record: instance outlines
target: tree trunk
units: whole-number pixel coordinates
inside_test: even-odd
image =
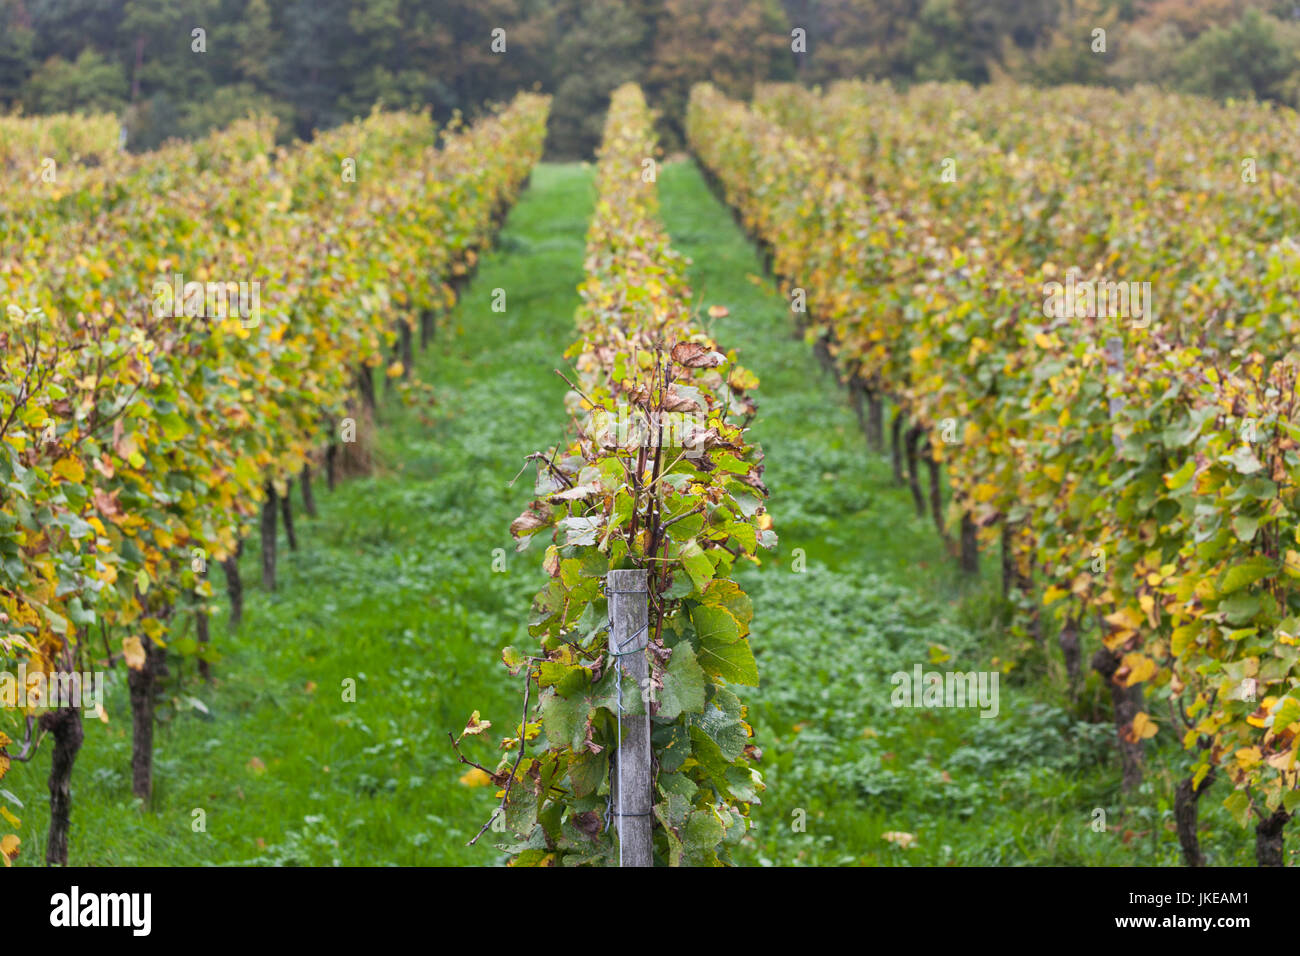
[[[896,410],[891,423],[891,461],[895,483],[900,485],[904,483],[903,467],[902,436],[903,417],[901,409]]]
[[[433,309],[426,309],[421,311],[419,320],[420,326],[420,347],[422,351],[426,349],[433,336],[432,334],[434,315]]]
[[[297,542],[293,524],[292,509],[292,480],[288,480],[286,490],[286,494],[278,499],[289,548],[292,552],[297,550]]]
[[[403,364],[402,380],[410,379],[412,366],[414,362],[412,325],[404,318],[399,323],[400,349],[401,360]]]
[[[266,499],[263,503],[260,528],[261,536],[261,564],[263,589],[274,592],[276,580],[276,541],[277,519],[277,493],[272,482],[268,480],[265,484]]]
[[[231,628],[238,627],[242,619],[243,603],[243,590],[238,561],[238,553],[229,556],[221,562],[226,577],[228,594],[231,607],[230,622]]]
[[[924,498],[920,484],[918,466],[918,457],[917,450],[922,431],[919,426],[913,426],[907,429],[905,436],[905,448],[909,486],[912,494],[918,518],[924,518],[926,513]]]
[[[68,865],[68,841],[70,826],[71,793],[70,786],[73,767],[83,740],[83,729],[81,713],[77,708],[67,707],[41,714],[40,727],[51,734],[54,741],[48,783],[50,798],[50,821],[47,835],[46,862],[50,865]]]
[[[315,518],[318,514],[314,497],[310,464],[304,464],[300,477],[300,482],[304,511],[309,517]]]
[[[941,537],[948,538],[944,522],[942,502],[942,493],[939,463],[933,456],[929,442],[920,450],[925,459],[928,473],[929,485],[929,500],[932,519]]]
[[[373,412],[376,406],[376,398],[373,371],[369,365],[362,365],[357,377],[358,387],[363,400],[367,408]]]
[[[200,655],[198,659],[198,671],[201,678],[204,682],[211,683],[211,675],[209,662],[202,656],[206,649],[210,639],[209,619],[206,612],[198,610],[195,618],[197,639],[200,645]]]
[[[960,567],[963,572],[970,575],[979,575],[979,549],[975,523],[968,512],[963,512],[961,520],[960,533]]]
[[[132,787],[134,795],[148,802],[152,794],[152,752],[154,721],[154,692],[161,654],[147,635],[142,635],[141,639],[145,652],[145,660],[141,669],[128,669],[128,680],[133,722]]]
[[[1178,839],[1182,848],[1186,865],[1190,867],[1202,867],[1206,865],[1206,860],[1199,846],[1198,825],[1199,797],[1212,785],[1216,771],[1212,768],[1198,787],[1193,787],[1193,777],[1189,776],[1178,783],[1175,795],[1175,816]]]
[[[874,390],[866,390],[867,403],[866,432],[869,447],[873,452],[882,453],[884,449],[884,442],[883,401],[879,393]]]
[[[829,374],[837,376],[835,361],[830,352],[830,340],[828,335],[824,335],[819,337],[814,346],[814,353],[819,361],[823,369]]]
[[[1122,767],[1122,787],[1125,792],[1130,792],[1140,784],[1142,775],[1142,746],[1140,740],[1131,741],[1124,739],[1124,726],[1130,725],[1141,706],[1141,686],[1125,687],[1113,681],[1113,675],[1120,668],[1121,658],[1104,647],[1098,650],[1092,660],[1092,666],[1099,674],[1110,689]]]
[[[1257,864],[1262,867],[1285,867],[1284,852],[1284,828],[1292,815],[1280,807],[1256,826],[1256,852]]]
[[[861,430],[866,437],[868,431],[867,420],[865,409],[865,389],[857,379],[853,377],[848,384],[850,400]]]
[[[1077,620],[1067,617],[1058,636],[1058,643],[1062,651],[1069,681],[1072,688],[1076,686],[1080,678],[1081,648]]]
[[[332,492],[335,488],[336,480],[337,445],[332,442],[327,447],[325,455],[326,474],[327,482],[327,489]]]

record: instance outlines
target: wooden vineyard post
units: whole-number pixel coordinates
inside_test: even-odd
[[[620,867],[648,867],[653,865],[651,753],[649,707],[647,702],[641,707],[643,714],[621,714],[621,745],[615,753],[612,802],[620,845]],[[607,572],[607,591],[611,624],[610,652],[621,655],[614,660],[638,688],[644,687],[648,672],[645,650],[648,640],[647,570],[642,569]]]

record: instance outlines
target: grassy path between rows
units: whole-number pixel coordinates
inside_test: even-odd
[[[248,606],[238,634],[214,621],[213,635],[225,656],[210,688],[183,674],[157,733],[155,803],[143,811],[130,796],[130,716],[122,674],[111,678],[108,726],[90,726],[73,781],[72,864],[438,865],[500,863],[491,846],[464,847],[492,810],[491,790],[467,785],[446,740],[476,708],[501,731],[517,723],[520,688],[499,663],[502,646],[529,642],[524,626],[531,597],[543,581],[540,547],[516,556],[506,528],[530,498],[531,470],[509,487],[525,456],[562,438],[564,385],[554,373],[571,338],[594,186],[589,165],[541,165],[465,296],[418,362],[417,373],[437,394],[433,409],[404,408],[390,395],[381,407],[376,474],[317,492],[320,518],[298,517],[299,552],[281,555],[279,592],[268,596],[256,586],[255,546],[243,564]],[[984,669],[1002,646],[992,580],[963,584],[928,523],[915,517],[906,491],[893,485],[887,464],[868,455],[844,396],[793,332],[789,309],[760,271],[756,254],[690,162],[661,167],[661,209],[675,245],[694,259],[693,284],[702,306],[721,303],[731,310],[713,329],[762,379],[755,433],[765,449],[780,553],[744,575],[756,608],[754,638],[763,686],[744,690],[769,789],[739,862],[750,864],[1175,863],[1178,848],[1166,825],[1172,778],[1154,761],[1145,808],[1100,834],[1089,828],[1093,807],[1119,811],[1109,725],[1082,723],[1026,668],[1003,681],[998,718],[982,720],[974,710],[898,710],[890,706],[891,674],[918,664],[953,670]],[[3,784],[25,803],[22,864],[43,859],[45,756],[10,773]],[[1235,833],[1219,847],[1227,816],[1209,811],[1211,862],[1244,862],[1245,838]],[[496,288],[506,290],[506,312],[490,309]],[[355,679],[357,702],[343,701],[342,684]]]

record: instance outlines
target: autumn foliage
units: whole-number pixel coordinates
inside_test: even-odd
[[[1053,620],[1077,681],[1080,633],[1092,635],[1094,665],[1111,689],[1128,787],[1141,773],[1141,742],[1170,727],[1191,752],[1190,779],[1196,788],[1217,768],[1232,784],[1226,804],[1239,821],[1283,819],[1300,803],[1300,603],[1294,583],[1300,576],[1300,409],[1296,408],[1295,308],[1300,252],[1287,234],[1297,215],[1297,116],[1291,111],[1240,103],[1224,109],[1152,90],[1128,95],[1093,89],[923,85],[901,94],[884,84],[844,83],[821,95],[791,87],[768,87],[749,108],[702,84],[694,89],[687,126],[692,145],[753,234],[767,244],[786,290],[807,293],[807,336],[831,354],[845,382],[891,400],[949,478],[946,525],[971,527],[985,548],[1001,539],[1015,584],[1011,596],[1040,637],[1045,618]],[[1150,285],[1144,309],[1134,306],[1142,282]],[[1068,300],[1053,296],[1067,284],[1081,292]]]
[[[78,136],[47,119],[31,122],[27,141],[0,125],[0,160],[15,169],[22,188],[6,194],[0,246],[0,362],[0,666],[50,674],[94,670],[97,654],[108,647],[135,672],[166,654],[215,661],[217,649],[195,638],[195,616],[213,611],[209,563],[226,559],[248,533],[266,493],[314,464],[356,406],[357,370],[372,366],[401,374],[392,354],[402,326],[451,301],[450,281],[469,267],[540,156],[549,99],[528,93],[467,129],[455,124],[437,136],[425,115],[380,112],[293,147],[274,147],[274,121],[252,117],[194,144],[175,144],[139,157],[103,151],[104,125],[90,120]],[[8,769],[13,737],[33,745],[33,720],[48,709],[30,701],[25,708],[6,707],[0,731],[0,778]],[[55,134],[67,143],[68,161],[52,180],[41,176],[40,153]],[[204,284],[196,297],[174,295],[186,281]],[[97,148],[95,163],[78,162]]]

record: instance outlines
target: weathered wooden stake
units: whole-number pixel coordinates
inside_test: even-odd
[[[274,483],[268,480],[265,484],[266,498],[262,506],[261,523],[261,533],[262,583],[265,590],[273,592],[276,588],[276,544],[278,497]]]
[[[623,867],[653,867],[651,749],[648,704],[642,704],[640,714],[624,713],[621,718],[621,746],[615,753],[613,804],[621,847],[620,862]],[[627,655],[615,659],[639,689],[649,676],[645,648],[648,641],[648,619],[647,571],[642,569],[607,572],[607,591],[612,627],[610,637],[611,651]],[[637,703],[624,700],[625,710]]]

